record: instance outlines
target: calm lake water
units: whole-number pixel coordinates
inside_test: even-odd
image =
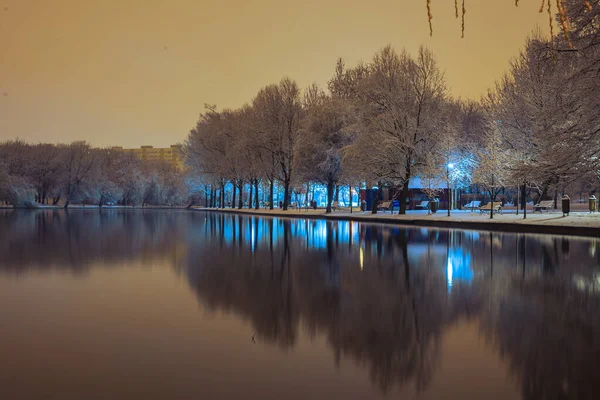
[[[0,399],[412,399],[599,399],[600,391],[600,241],[593,239],[435,229],[405,228],[363,223],[255,217],[226,214],[178,211],[0,211]]]

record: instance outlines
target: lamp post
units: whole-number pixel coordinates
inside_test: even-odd
[[[450,169],[451,169],[455,166],[451,163],[449,163],[448,162],[446,171],[447,175],[447,187],[448,207],[448,216],[450,216],[451,202],[451,198],[450,179]]]

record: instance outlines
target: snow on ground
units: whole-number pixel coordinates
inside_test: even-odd
[[[572,212],[566,217],[559,211],[554,211],[539,213],[527,212],[527,217],[524,221],[522,211],[517,216],[515,211],[505,211],[501,214],[494,213],[494,218],[490,219],[489,213],[484,213],[459,210],[452,211],[450,217],[447,216],[447,209],[428,216],[427,211],[410,210],[404,215],[398,215],[396,210],[394,214],[379,212],[375,215],[370,212],[363,212],[355,210],[352,214],[347,207],[342,210],[335,211],[327,215],[323,209],[311,210],[292,210],[284,211],[280,209],[268,210],[269,209],[252,210],[244,209],[240,210],[227,208],[223,210],[245,213],[255,213],[278,216],[321,216],[331,218],[350,218],[358,220],[365,219],[393,220],[400,222],[405,221],[445,221],[489,224],[498,223],[507,223],[546,226],[565,226],[593,228],[600,228],[600,213],[591,213],[582,211]],[[203,208],[194,208],[198,210],[207,210]],[[224,211],[222,210],[208,209],[214,211]]]

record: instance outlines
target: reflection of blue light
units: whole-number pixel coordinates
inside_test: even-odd
[[[311,221],[308,227],[307,238],[308,242],[308,246],[312,248],[319,248],[323,249],[327,247],[327,221]]]
[[[470,267],[471,261],[471,255],[460,248],[453,248],[448,254],[447,267],[448,291],[451,290],[453,281],[460,280],[470,282],[473,278],[473,272]]]
[[[225,241],[227,244],[231,244],[233,240],[233,224],[229,221],[225,221],[224,225],[223,226],[223,234]]]
[[[448,292],[450,292],[452,288],[453,273],[453,269],[452,264],[450,258],[448,258],[447,263],[447,282]]]
[[[469,235],[471,240],[475,241],[479,240],[480,236],[479,232],[468,231]]]

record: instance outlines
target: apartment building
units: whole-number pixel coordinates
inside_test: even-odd
[[[124,149],[120,147],[115,148],[128,152],[132,152],[139,158],[145,161],[158,161],[169,162],[174,166],[180,169],[184,167],[181,145],[172,145],[167,148],[155,148],[152,146],[142,146],[139,148]]]

